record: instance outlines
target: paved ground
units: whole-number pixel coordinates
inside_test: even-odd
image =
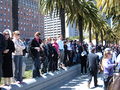
[[[93,78],[90,86],[92,88],[88,89],[87,84],[88,79],[88,75],[82,75],[77,77],[76,77],[70,80],[71,81],[66,81],[60,84],[55,87],[51,88],[51,90],[103,90],[102,87],[103,83],[101,77],[100,76],[102,75],[99,75],[98,80],[98,87],[95,88],[93,82]],[[49,88],[49,90],[50,90],[50,89]]]

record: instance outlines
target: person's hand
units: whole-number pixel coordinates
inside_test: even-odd
[[[33,48],[36,49],[39,53],[40,49],[39,47],[38,47]]]
[[[9,51],[9,49],[6,49],[6,51],[5,49],[3,53],[8,53]]]
[[[116,67],[118,64],[118,62],[116,62],[115,65]]]

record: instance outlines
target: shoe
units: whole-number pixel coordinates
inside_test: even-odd
[[[19,81],[18,84],[23,84],[25,82]]]
[[[4,84],[4,86],[9,86],[9,84]]]
[[[98,85],[95,85],[95,87],[98,87]]]
[[[90,83],[88,83],[88,88],[90,88]]]

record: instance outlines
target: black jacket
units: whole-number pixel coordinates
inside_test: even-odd
[[[40,56],[40,52],[39,52],[35,49],[33,48],[38,47],[40,47],[41,42],[42,42],[40,38],[38,43],[37,40],[34,38],[31,43],[30,46],[31,53],[33,58],[35,57],[39,57]]]
[[[87,59],[88,57],[88,64],[89,70],[96,71],[97,71],[98,66],[98,62],[99,58],[96,54],[92,53],[89,53]]]
[[[3,58],[2,54],[6,47],[5,40],[4,36],[1,34],[0,35],[0,64],[3,60]]]

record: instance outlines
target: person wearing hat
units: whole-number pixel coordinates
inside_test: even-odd
[[[90,54],[89,52],[87,59],[88,57],[88,63],[87,61],[88,65],[89,70],[88,68],[89,72],[89,77],[88,84],[88,88],[90,88],[90,84],[92,80],[92,77],[94,77],[94,86],[97,87],[98,86],[97,83],[97,79],[98,65],[98,61],[99,57],[95,54],[96,48],[94,47],[92,47],[91,50]]]
[[[23,51],[25,48],[25,46],[23,42],[20,38],[20,32],[18,31],[14,31],[13,34],[13,40],[15,47],[15,51],[13,53],[14,60],[15,70],[14,75],[15,73],[14,77],[16,81],[19,81],[17,82],[21,84],[23,79],[22,78],[22,69],[23,61],[22,57],[23,55]]]
[[[35,32],[34,37],[35,38],[31,41],[30,48],[31,52],[34,65],[33,74],[33,78],[40,77],[41,72],[40,73],[39,68],[41,70],[41,61],[39,57],[40,57],[40,53],[41,47],[40,48],[42,41],[40,38],[40,33],[39,32]]]

